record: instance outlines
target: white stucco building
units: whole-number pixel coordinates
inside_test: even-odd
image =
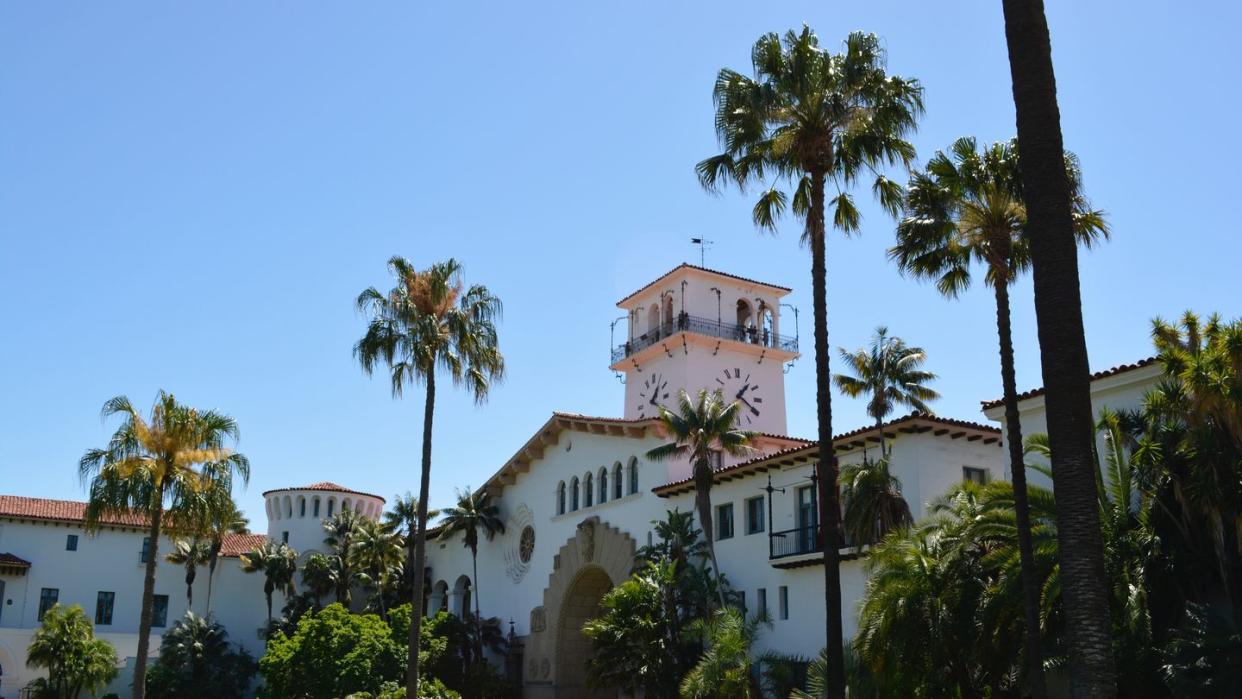
[[[657,418],[656,405],[673,406],[679,390],[717,389],[743,403],[742,427],[758,432],[753,455],[720,459],[712,492],[719,563],[733,588],[743,593],[748,610],[766,609],[774,625],[762,635],[761,648],[814,657],[824,645],[822,550],[813,474],[817,450],[813,442],[788,435],[783,365],[799,356],[798,340],[781,331],[781,300],[790,289],[683,264],[618,302],[627,332],[612,354],[610,368],[625,377],[620,418],[556,413],[545,419],[483,485],[496,497],[507,525],[504,535],[480,541],[477,581],[469,552],[458,538],[439,537],[428,542],[428,611],[463,612],[477,595],[483,614],[509,621],[522,641],[521,680],[527,697],[585,697],[585,663],[591,649],[580,630],[607,590],[631,574],[636,549],[652,540],[652,524],[671,510],[694,511],[694,495],[688,462],[650,462],[645,453],[668,440]],[[141,519],[119,517],[93,535],[82,531],[83,503],[0,495],[0,699],[10,699],[36,675],[25,667],[25,649],[50,601],[78,604],[96,621],[96,633],[114,644],[127,666],[110,688],[124,695],[135,646],[145,533]],[[263,652],[257,631],[267,616],[260,578],[242,572],[237,558],[267,537],[289,543],[303,556],[324,550],[322,520],[346,508],[373,519],[381,515],[385,499],[328,482],[265,492],[266,534],[230,537],[212,587],[211,611],[237,641],[257,656]],[[1008,478],[1002,434],[997,426],[915,413],[884,424],[883,437],[891,447],[891,466],[916,519],[956,481]],[[1160,372],[1152,360],[1094,375],[1096,406],[1135,407]],[[165,628],[187,611],[182,568],[160,560],[156,588]],[[853,635],[865,580],[865,561],[848,554],[841,570],[846,635]],[[858,461],[879,443],[880,430],[870,427],[839,434],[833,443],[842,464]],[[1021,414],[1026,435],[1044,430],[1042,392],[1037,389],[1022,395]],[[207,612],[207,577],[204,569],[195,585],[194,612]],[[999,404],[984,403],[985,415],[1000,422]],[[172,546],[166,539],[160,546],[161,558]]]

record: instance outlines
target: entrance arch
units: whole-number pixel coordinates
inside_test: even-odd
[[[565,594],[560,613],[556,655],[558,662],[555,683],[559,696],[607,696],[606,692],[591,692],[586,688],[587,665],[593,654],[591,641],[582,631],[583,624],[598,616],[602,597],[615,585],[602,568],[592,565],[582,569]]]

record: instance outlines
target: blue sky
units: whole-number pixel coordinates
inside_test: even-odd
[[[328,479],[382,495],[416,489],[422,404],[418,394],[393,402],[385,380],[364,378],[349,351],[364,327],[351,302],[364,286],[388,284],[384,261],[398,252],[422,264],[454,255],[506,302],[501,339],[510,374],[484,407],[442,391],[435,430],[433,500],[442,505],[458,486],[481,484],[555,410],[618,416],[624,389],[607,369],[608,329],[616,300],[680,262],[698,260],[690,236],[713,238],[708,266],[792,287],[809,336],[809,260],[792,221],[775,237],[758,235],[749,223],[750,197],[705,195],[692,175],[694,162],[715,152],[710,87],[719,67],[748,68],[749,48],[760,33],[811,24],[830,47],[855,28],[883,36],[892,72],[922,80],[928,110],[915,139],[921,161],[963,134],[989,141],[1012,136],[1014,123],[999,1],[950,3],[395,3],[5,3],[0,6],[0,315],[0,493],[81,499],[76,460],[111,434],[97,414],[104,400],[122,392],[144,407],[161,387],[194,405],[235,415],[255,473],[239,501],[262,526],[262,490]],[[1099,368],[1149,355],[1148,321],[1190,308],[1237,316],[1239,242],[1232,207],[1238,161],[1237,4],[1051,3],[1050,17],[1066,144],[1082,158],[1088,195],[1109,214],[1115,240],[1082,258],[1082,289],[1091,361]],[[926,285],[900,278],[883,256],[894,226],[862,193],[863,234],[829,243],[830,328],[833,345],[861,346],[878,323],[928,351],[944,397],[935,407],[943,415],[980,420],[979,401],[999,395],[993,302],[982,288],[949,303]],[[1040,384],[1029,283],[1023,283],[1014,299],[1019,385]],[[814,434],[813,366],[808,355],[787,376],[791,434]],[[860,401],[834,400],[838,432],[866,422]]]

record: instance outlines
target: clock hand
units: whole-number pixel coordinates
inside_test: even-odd
[[[750,383],[746,383],[737,393],[735,398],[740,400],[744,400],[743,398],[744,394],[748,391],[750,387]]]
[[[753,415],[759,415],[760,411],[748,402],[746,399],[739,396],[739,400],[747,407],[748,407]]]

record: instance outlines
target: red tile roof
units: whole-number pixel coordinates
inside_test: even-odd
[[[221,557],[237,557],[243,554],[248,553],[264,543],[269,538],[265,535],[259,534],[229,534],[224,537],[220,554]]]
[[[272,493],[309,490],[312,491],[329,491],[360,495],[377,498],[382,501],[386,502],[386,499],[381,496],[371,493],[350,489],[335,483],[325,481],[298,487],[291,487],[271,489],[262,493],[263,497]]]
[[[31,563],[15,555],[5,552],[7,553],[0,553],[0,567],[6,567],[29,568]]]
[[[670,275],[682,269],[691,269],[769,288],[790,292],[790,288],[767,283],[744,277],[686,263],[682,263],[617,302],[618,306],[651,287]]]
[[[69,522],[81,522],[85,519],[86,503],[78,501],[59,500],[18,496],[0,495],[0,516],[4,516],[28,519]],[[148,519],[142,514],[117,514],[104,516],[100,519],[102,524],[142,527],[148,525]]]
[[[1118,365],[1107,369],[1095,372],[1090,377],[1091,381],[1105,378],[1153,365],[1159,357],[1151,356],[1132,363]],[[1019,401],[1038,396],[1043,395],[1045,391],[1044,387],[1038,387],[1018,394],[1017,398]],[[984,411],[1003,405],[1003,399],[999,398],[980,402]]]

